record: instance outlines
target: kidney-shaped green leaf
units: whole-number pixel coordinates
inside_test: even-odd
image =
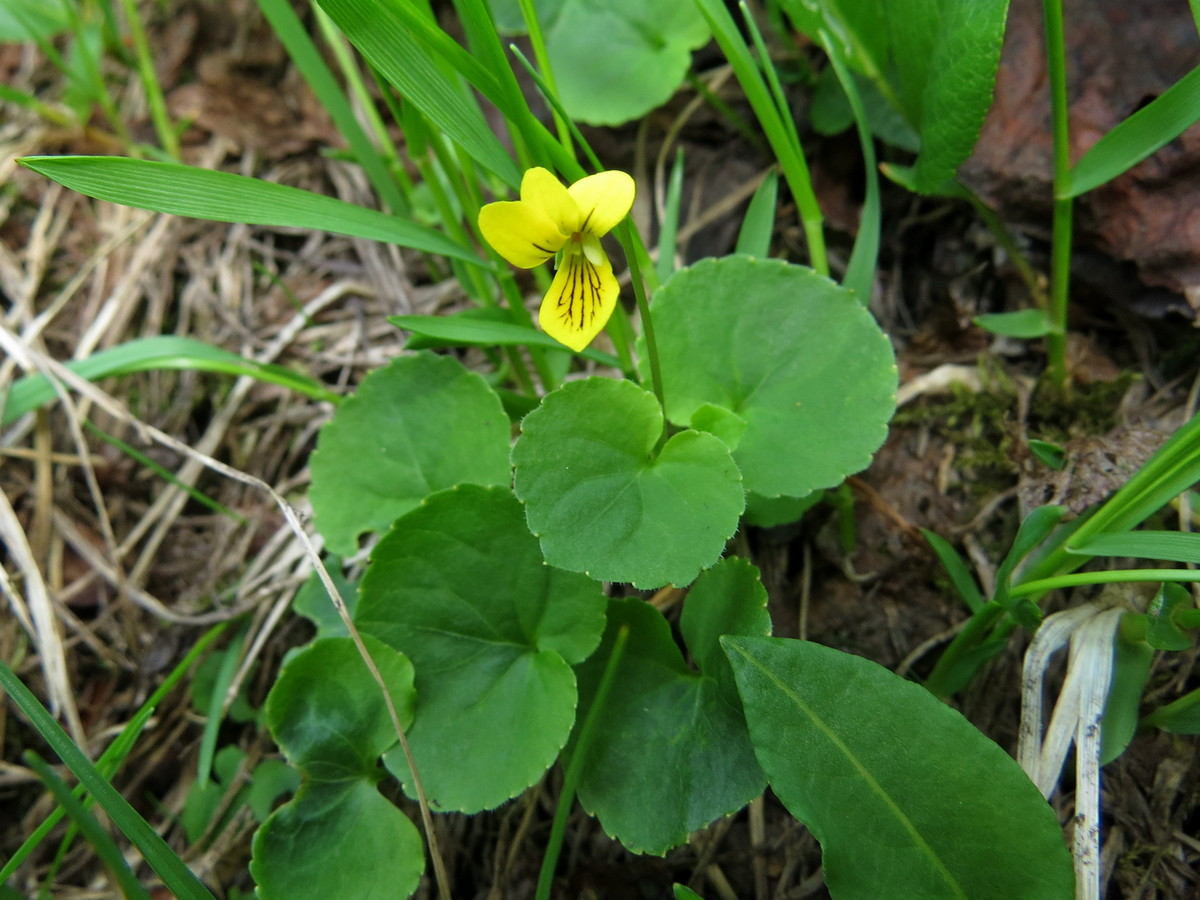
[[[268,726],[288,760],[305,774],[305,783],[298,794],[269,817],[254,838],[251,867],[262,900],[291,900],[298,897],[404,897],[414,892],[424,867],[423,845],[414,824],[376,791],[379,756],[398,739],[380,689],[349,636],[317,640],[287,661],[266,702]],[[412,720],[413,668],[408,659],[387,645],[364,634],[363,641],[389,691],[403,728]]]
[[[831,895],[841,900],[875,900],[881,896],[924,898],[1007,898],[1068,900],[1074,895],[1072,863],[1053,811],[1014,760],[957,713],[926,690],[865,659],[808,642],[768,638],[726,637],[722,641],[733,667],[757,756],[776,795],[822,844],[824,873]]]
[[[745,505],[740,475],[724,443],[709,434],[690,430],[672,436],[656,456],[654,450],[664,423],[655,397],[631,382],[597,377],[571,382],[544,397],[540,406],[522,421],[522,434],[512,450],[516,495],[525,503],[529,529],[538,536],[548,563],[602,580],[632,583],[642,589],[670,583],[685,585],[718,559]]]
[[[765,782],[755,758],[728,664],[717,641],[722,634],[768,635],[770,628],[765,592],[755,568],[743,559],[730,558],[701,575],[687,597],[680,627],[699,672],[688,667],[662,614],[640,599],[612,600],[603,649],[579,669],[582,706],[590,705],[619,629],[628,626],[630,634],[592,743],[587,747],[578,789],[582,805],[598,817],[605,830],[636,852],[660,853],[687,840],[689,833],[746,804],[761,791]]]
[[[410,896],[416,888],[425,864],[421,837],[412,822],[369,783],[361,780],[344,783],[308,782],[292,801],[276,810],[255,836],[250,871],[257,885],[256,896],[262,900],[292,900],[339,897],[377,900]]]
[[[639,0],[565,0],[546,33],[547,50],[561,101],[571,116],[591,124],[616,125],[639,117],[668,101],[691,66],[691,51],[704,45],[710,38],[709,28],[692,0],[663,0],[649,5]],[[597,35],[604,35],[603,45],[597,43]]]
[[[836,485],[848,475],[864,468],[884,439],[895,404],[897,370],[889,340],[853,294],[807,268],[778,261],[734,256],[703,261],[678,272],[656,293],[652,304],[668,417],[676,424],[711,428],[714,407],[727,410],[745,422],[733,453],[747,490],[769,497],[802,497],[815,490]]]
[[[288,661],[267,698],[267,722],[275,740],[291,763],[315,781],[374,779],[378,757],[398,739],[378,686],[349,636],[317,640]],[[413,697],[413,667],[409,660],[389,646],[367,637],[364,643],[390,690],[403,727],[411,720]]]
[[[355,394],[344,401],[331,421],[322,428],[310,465],[313,480],[310,492],[317,526],[331,550],[347,556],[357,551],[357,537],[365,531],[381,531],[431,493],[462,483],[507,484],[510,476],[508,457],[510,426],[499,399],[483,379],[452,358],[422,353],[399,358],[366,377]]]
[[[436,808],[472,812],[499,805],[537,780],[564,746],[573,723],[577,699],[575,678],[570,666],[584,660],[597,646],[604,625],[604,595],[595,581],[545,565],[536,540],[528,533],[519,504],[507,489],[466,485],[435,494],[396,522],[376,547],[364,578],[355,619],[360,628],[408,654],[415,664],[418,699],[409,741],[427,795]],[[410,778],[403,756],[393,751],[385,762],[403,780]]]

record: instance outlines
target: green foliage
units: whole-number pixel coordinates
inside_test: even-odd
[[[544,565],[536,540],[525,528],[520,507],[507,488],[463,486],[434,494],[396,523],[374,550],[355,617],[359,628],[409,655],[417,669],[418,704],[409,742],[426,791],[437,809],[474,811],[499,805],[537,780],[554,760],[571,730],[577,698],[572,666],[594,651],[604,626],[602,593],[594,580]],[[386,762],[403,780],[409,779],[403,756],[392,752]]]
[[[734,670],[756,752],[774,792],[822,843],[824,875],[832,895],[842,900],[879,897],[882,884],[890,896],[933,898],[1014,897],[1067,899],[1074,896],[1072,866],[1054,813],[1015,762],[958,714],[918,686],[869,661],[811,643],[770,638],[727,637],[722,640]]]
[[[7,0],[0,7],[0,43],[16,42],[50,38],[66,30],[69,25],[60,6],[47,4],[34,0]]]
[[[159,335],[130,341],[98,352],[88,357],[66,363],[67,368],[89,381],[153,370],[192,370],[251,377],[286,387],[318,400],[337,402],[341,398],[314,379],[280,366],[260,363],[191,338],[169,335]],[[57,396],[53,385],[43,374],[32,374],[20,379],[13,384],[3,407],[0,425],[9,425],[21,416],[50,402]]]
[[[432,229],[384,213],[297,188],[233,174],[168,163],[115,157],[66,156],[62,157],[25,157],[20,164],[87,196],[157,212],[254,225],[296,227],[326,231],[390,243],[478,263],[478,256]]]
[[[1068,196],[1078,196],[1103,184],[1126,171],[1167,144],[1200,119],[1200,66],[1187,74],[1163,93],[1105,134],[1072,168],[1067,188]]]
[[[747,489],[767,497],[799,497],[839,483],[848,475],[865,467],[887,434],[887,422],[894,410],[897,373],[890,342],[851,293],[807,269],[773,260],[729,257],[704,261],[677,273],[656,294],[653,305],[668,416],[674,424],[711,427],[717,409],[738,416],[746,425],[732,452]]]
[[[700,576],[688,595],[679,625],[688,653],[698,670],[691,668],[672,637],[669,624],[657,610],[637,599],[615,599],[609,603],[607,632],[600,650],[579,669],[582,710],[588,709],[619,628],[628,626],[630,634],[610,696],[603,707],[597,735],[586,753],[578,790],[582,806],[598,817],[605,830],[636,852],[661,854],[719,816],[733,813],[762,791],[765,782],[756,762],[730,669],[718,643],[722,634],[761,636],[771,633],[765,593],[755,568],[744,560],[730,557]]]
[[[691,62],[691,52],[709,41],[710,30],[692,0],[666,0],[649,6],[639,0],[565,0],[556,7],[556,14],[543,20],[548,54],[562,104],[571,117],[594,125],[616,125],[641,117],[667,101],[682,82]],[[602,48],[597,47],[597,35],[605,36]]]
[[[570,383],[545,397],[538,409],[526,417],[512,454],[516,495],[526,504],[528,526],[539,539],[548,563],[604,580],[628,582],[643,588],[690,584],[703,568],[716,562],[745,505],[740,474],[724,443],[710,434],[688,430],[675,435],[655,450],[664,425],[655,396],[626,381],[591,378]]]
[[[972,151],[990,104],[1003,39],[1008,0],[938,0],[899,5],[881,0],[854,2],[835,0],[813,5],[802,0],[781,0],[781,5],[797,27],[846,60],[848,67],[870,79],[919,136],[920,150],[915,166],[916,189],[932,194],[954,177],[955,171]]]
[[[399,358],[366,378],[355,395],[342,403],[333,419],[323,427],[311,463],[313,485],[310,494],[318,526],[332,551],[349,556],[357,550],[357,539],[364,531],[382,531],[432,492],[461,483],[500,484],[509,482],[507,455],[509,424],[498,398],[482,378],[453,359],[426,353]]]
[[[273,736],[290,763],[303,772],[305,781],[298,794],[272,814],[255,835],[251,871],[262,899],[327,896],[381,897],[411,894],[425,865],[422,844],[415,825],[377,791],[379,756],[396,741],[396,733],[378,687],[350,638],[329,638],[313,643],[284,667],[267,700],[268,723]],[[379,671],[404,726],[411,720],[413,700],[413,667],[406,657],[379,641],[364,636],[365,645]]]

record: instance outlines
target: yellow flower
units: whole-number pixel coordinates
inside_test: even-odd
[[[606,324],[616,305],[619,286],[599,240],[628,214],[635,195],[634,179],[622,171],[608,171],[585,177],[567,188],[549,171],[540,167],[527,170],[523,178],[518,201],[488,203],[479,212],[478,224],[485,239],[510,263],[521,268],[534,268],[562,251],[557,273],[539,311],[539,322],[546,333],[577,352],[585,348]]]

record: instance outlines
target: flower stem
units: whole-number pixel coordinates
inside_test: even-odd
[[[625,250],[631,274],[632,283],[641,319],[643,335],[645,339],[647,360],[649,365],[653,392],[658,400],[663,416],[663,430],[654,452],[660,450],[667,437],[667,418],[659,359],[649,302],[642,278],[642,272],[637,250],[629,223],[625,222],[620,227],[620,239]]]
[[[1070,179],[1069,130],[1062,0],[1043,0],[1052,121],[1054,168],[1054,193],[1050,300],[1049,309],[1053,329],[1047,337],[1048,370],[1052,383],[1059,388],[1066,388],[1065,350],[1071,255],[1073,200],[1067,194]]]
[[[550,900],[553,883],[553,875],[560,852],[569,815],[574,802],[576,789],[591,741],[596,731],[601,713],[612,685],[629,636],[629,625],[623,625],[618,631],[595,695],[580,729],[579,736],[564,776],[564,783],[553,820],[549,839],[539,876],[535,900]]]

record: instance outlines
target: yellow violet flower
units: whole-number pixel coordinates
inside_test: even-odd
[[[538,167],[524,173],[518,201],[489,203],[482,208],[477,221],[484,237],[499,254],[516,267],[533,268],[562,253],[555,278],[540,307],[539,323],[546,333],[577,352],[585,348],[605,326],[616,305],[619,288],[610,263],[599,240],[629,213],[635,194],[634,180],[622,171],[608,171],[585,177],[567,188],[548,170]]]

